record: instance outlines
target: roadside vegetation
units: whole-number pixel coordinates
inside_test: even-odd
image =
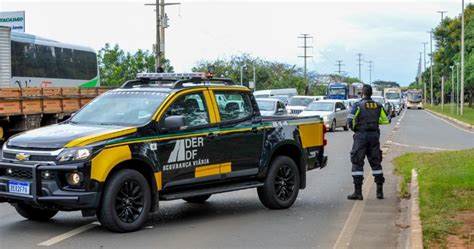
[[[474,228],[474,149],[467,150],[431,153],[409,153],[394,159],[397,172],[403,176],[401,188],[401,197],[409,197],[409,186],[411,179],[411,171],[414,167],[418,172],[420,207],[420,215],[423,228],[423,242],[425,248],[446,248],[450,242],[449,235],[455,235],[456,239],[466,244],[474,241],[468,241]]]
[[[473,125],[474,125],[474,108],[470,107],[466,103],[464,106],[464,115],[457,115],[456,112],[456,106],[451,104],[445,104],[444,106],[444,110],[441,109],[441,105],[438,105],[431,107],[429,103],[427,103],[426,105],[425,103],[425,108],[448,116]]]

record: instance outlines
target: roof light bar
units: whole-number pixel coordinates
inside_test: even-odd
[[[177,79],[194,78],[198,78],[205,79],[206,77],[206,73],[198,72],[196,73],[138,73],[136,77],[138,79],[146,78],[151,79]]]

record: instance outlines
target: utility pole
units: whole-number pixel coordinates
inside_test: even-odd
[[[308,46],[307,44],[307,40],[314,38],[309,34],[300,34],[302,35],[298,36],[299,39],[303,39],[303,46],[299,46],[299,48],[303,48],[304,50],[304,55],[302,56],[297,56],[304,59],[304,78],[306,82],[305,91],[305,95],[308,94],[309,86],[309,82],[307,76],[307,58],[311,58],[313,56],[308,56],[307,54],[307,50],[308,48],[312,48],[312,46]]]
[[[442,76],[441,79],[441,109],[444,110],[444,76]]]
[[[358,53],[357,56],[358,56],[358,60],[359,74],[359,81],[362,82],[361,75],[362,58],[362,53]]]
[[[418,85],[421,85],[422,81],[421,77],[422,73],[421,70],[422,72],[422,52],[420,52],[420,56],[418,66]]]
[[[338,66],[338,70],[337,71],[338,75],[341,76],[343,71],[341,69],[342,65],[343,66],[345,65],[341,63],[344,61],[340,60],[337,60],[337,62],[336,66]]]
[[[374,61],[370,61],[368,62],[369,64],[369,83],[371,86],[372,82],[372,78],[373,64],[372,66],[373,62]]]
[[[423,72],[427,71],[426,70],[426,46],[428,43],[429,42],[425,42],[421,43],[423,44],[423,49],[424,65]],[[427,81],[423,80],[424,90],[424,95],[423,93],[424,100],[424,104],[426,104],[426,99],[427,89],[426,82]]]
[[[438,11],[436,12],[441,14],[441,22],[443,22],[444,18],[444,13],[447,13],[447,11]]]
[[[433,31],[431,30],[427,32],[430,33],[430,58],[431,56],[430,62],[431,60],[430,67],[430,100],[431,108],[433,105],[433,65],[434,63],[433,58],[432,41],[432,37]]]
[[[165,6],[172,5],[178,5],[181,3],[165,3],[164,0],[156,0],[156,3],[149,3],[144,6],[155,6],[156,16],[156,33],[155,56],[155,68],[156,72],[162,71],[163,69],[161,65],[161,60],[165,58],[165,28],[168,28],[167,21],[167,16],[165,12]]]
[[[462,18],[461,41],[461,87],[460,92],[461,90],[460,97],[460,115],[463,115],[464,105],[464,56],[465,52],[464,35],[465,31],[464,4],[464,0],[462,0]]]

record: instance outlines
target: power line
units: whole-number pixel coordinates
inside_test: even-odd
[[[297,56],[304,59],[304,77],[306,81],[305,94],[307,94],[309,89],[309,87],[307,75],[307,58],[310,58],[314,56],[309,56],[307,53],[307,49],[313,47],[307,45],[307,40],[314,38],[309,34],[300,34],[302,35],[298,36],[299,39],[303,39],[303,46],[299,46],[299,48],[303,48],[304,52],[304,55],[302,56]]]

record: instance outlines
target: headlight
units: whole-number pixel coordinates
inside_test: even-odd
[[[91,148],[87,147],[80,147],[76,148],[70,148],[66,149],[58,155],[57,160],[59,162],[79,161],[85,160],[89,158],[91,154]]]

